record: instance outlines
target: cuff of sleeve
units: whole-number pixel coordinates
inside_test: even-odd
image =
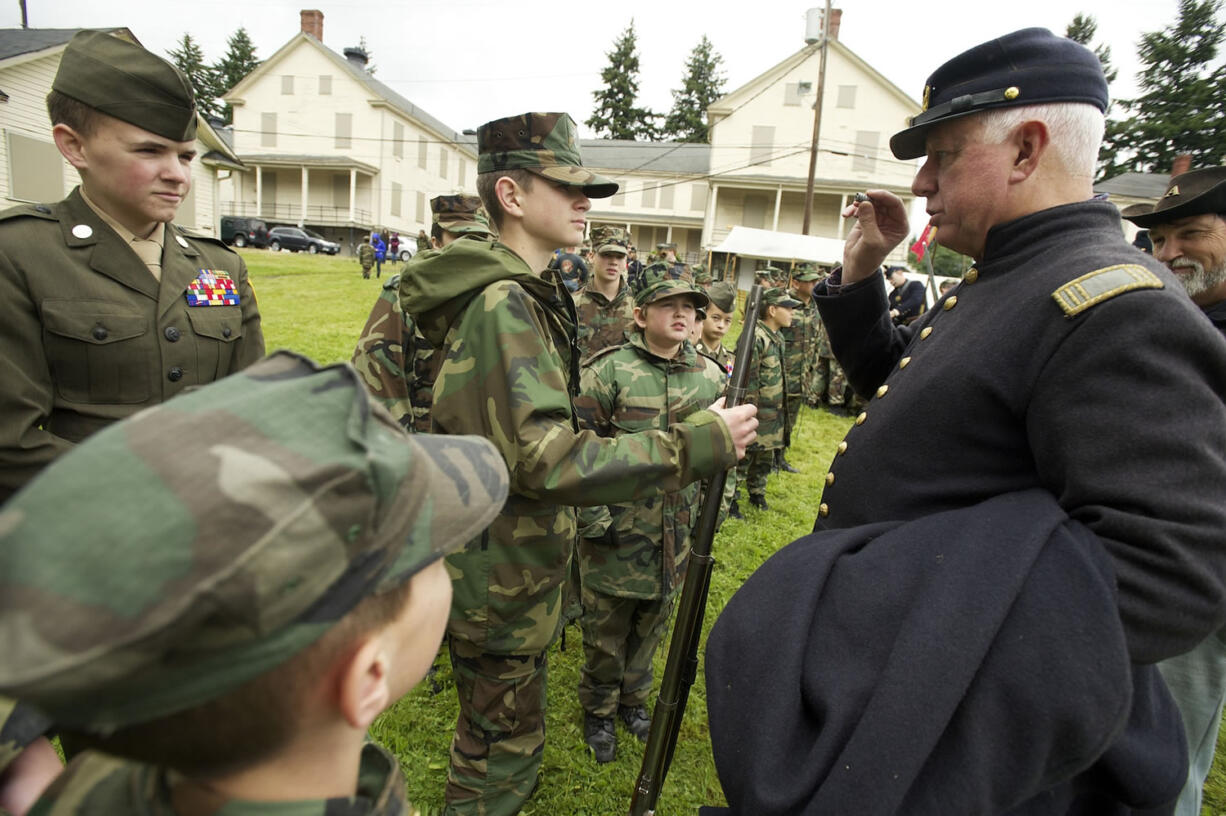
[[[736,466],[736,455],[730,432],[726,424],[720,416],[709,410],[702,410],[686,418],[687,433],[690,437],[686,446],[689,468],[702,479],[720,471]]]

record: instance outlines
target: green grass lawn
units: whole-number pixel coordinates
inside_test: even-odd
[[[268,349],[290,348],[324,363],[349,359],[382,281],[362,279],[357,260],[243,249],[257,295]],[[575,692],[583,656],[578,628],[568,628],[565,652],[556,646],[549,659],[547,735],[539,790],[522,813],[603,816],[626,812],[641,760],[640,745],[618,724],[619,751],[615,763],[600,767],[586,754],[582,739],[582,716]],[[772,475],[766,492],[771,509],[764,513],[746,505],[746,521],[728,520],[713,545],[716,560],[704,633],[741,583],[773,552],[811,530],[827,465],[851,421],[804,408],[788,458],[802,473]],[[410,799],[427,814],[441,808],[450,739],[458,709],[447,660],[439,659],[435,688],[425,682],[382,716],[374,725],[372,735],[401,758]],[[677,752],[659,803],[658,813],[693,814],[699,805],[724,803],[710,752],[705,706],[705,687],[701,676],[692,691]],[[1204,814],[1226,814],[1226,768],[1221,759],[1226,746],[1220,737],[1218,759],[1206,788]],[[658,682],[664,663],[663,648],[656,661]],[[735,324],[726,343],[731,347],[740,328]],[[398,265],[384,264],[385,277],[396,269]]]

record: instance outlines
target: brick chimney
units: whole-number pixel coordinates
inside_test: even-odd
[[[839,37],[839,31],[841,23],[842,9],[831,8],[831,18],[829,24],[829,39],[837,41]]]
[[[323,25],[323,12],[319,10],[304,10],[300,10],[301,31],[311,35],[322,43]]]
[[[1170,175],[1173,177],[1188,172],[1191,168],[1192,156],[1189,154],[1180,154],[1174,159]]]

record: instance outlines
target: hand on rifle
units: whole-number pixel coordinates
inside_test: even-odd
[[[738,461],[743,458],[748,447],[757,437],[756,429],[759,423],[756,417],[757,406],[752,404],[742,404],[730,409],[724,407],[725,397],[721,397],[708,408],[721,417],[729,429],[735,449]]]

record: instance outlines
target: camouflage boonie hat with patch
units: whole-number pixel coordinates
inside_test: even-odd
[[[373,402],[355,369],[345,363],[321,367],[306,358],[282,350],[240,372],[111,425],[61,457],[0,509],[0,640],[6,647],[0,668],[0,692],[34,704],[66,728],[101,732],[196,707],[283,663],[314,642],[366,597],[396,588],[426,566],[477,536],[499,513],[509,488],[505,462],[483,437],[407,435],[385,409]]]
[[[690,267],[695,284],[709,284],[713,282],[713,277],[711,273],[707,272],[703,264],[695,264]]]
[[[735,308],[737,295],[735,285],[725,281],[720,281],[712,284],[708,294],[711,302],[722,311],[729,314],[733,313]]]
[[[197,109],[191,84],[179,68],[138,45],[102,31],[82,31],[75,34],[63,52],[52,89],[105,114],[172,141],[190,141],[195,139],[197,126]]]
[[[430,202],[434,222],[443,229],[456,234],[492,235],[487,218],[478,196],[458,195],[435,196]]]
[[[582,167],[575,123],[567,113],[526,113],[489,122],[478,128],[478,174],[522,168],[558,184],[581,187],[588,198],[606,198],[616,194],[619,185]]]
[[[610,227],[600,227],[593,231],[592,238],[592,244],[597,254],[618,253],[628,256],[629,250],[629,238],[624,228]]]
[[[811,263],[805,263],[798,266],[794,271],[792,275],[793,280],[805,282],[812,281],[816,281],[821,278],[821,274],[817,267]]]
[[[635,280],[632,289],[635,305],[641,307],[666,297],[678,294],[691,295],[698,309],[705,310],[710,298],[705,291],[696,287],[687,279],[677,277],[667,263],[657,262],[647,266]]]

